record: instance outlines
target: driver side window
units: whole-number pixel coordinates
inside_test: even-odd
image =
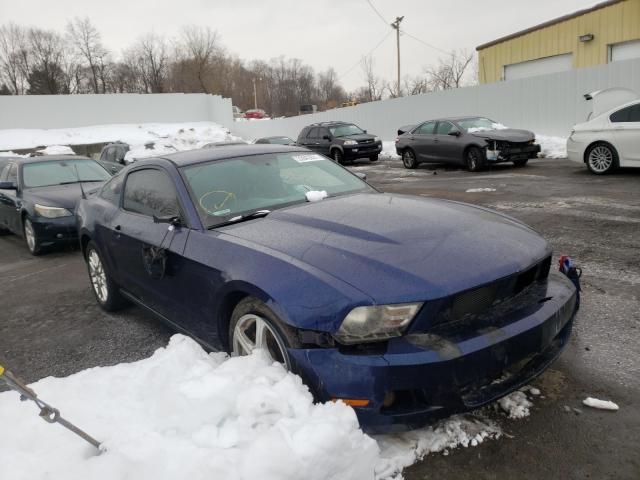
[[[8,163],[2,171],[0,175],[0,181],[12,182],[17,185],[17,165],[14,163]]]
[[[172,181],[164,171],[154,169],[135,170],[127,176],[124,193],[123,206],[125,210],[147,216],[166,217],[178,216],[180,212],[176,191]]]

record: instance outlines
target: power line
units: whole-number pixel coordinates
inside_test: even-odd
[[[436,50],[440,52],[448,55],[450,52],[448,52],[435,46],[424,41],[410,34],[404,30],[402,30],[402,33],[407,36],[430,48]]]
[[[354,64],[347,70],[343,74],[339,75],[338,80],[340,80],[351,72],[355,68],[362,63],[363,59],[367,57],[373,53],[377,48],[381,46],[384,41],[393,33],[393,30],[389,30],[385,36],[367,53],[360,58],[360,60]]]
[[[376,14],[383,22],[385,25],[389,26],[389,24],[382,15],[373,4],[371,1],[372,0],[365,0],[371,8]]]

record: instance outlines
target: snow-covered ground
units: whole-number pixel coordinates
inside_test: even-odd
[[[242,141],[239,137],[232,136],[227,129],[213,122],[189,122],[184,123],[160,123],[98,125],[85,127],[54,129],[8,129],[0,130],[0,150],[9,151],[13,149],[31,148],[41,146],[65,146],[119,141],[132,145],[128,156],[132,158],[139,158],[202,147],[207,143],[227,141]],[[146,148],[150,144],[154,145],[150,148]]]
[[[451,448],[476,446],[485,440],[501,437],[501,428],[481,412],[451,417],[430,427],[401,434],[370,437],[360,430],[354,411],[341,403],[314,404],[311,395],[298,377],[285,371],[279,364],[269,364],[259,352],[247,357],[230,358],[223,353],[206,354],[192,339],[176,334],[166,348],[159,349],[149,358],[133,363],[88,369],[65,378],[45,378],[31,385],[41,398],[61,410],[63,416],[102,442],[103,450],[98,456],[95,449],[59,425],[50,425],[41,420],[33,403],[19,401],[18,394],[11,392],[0,393],[1,428],[0,433],[0,464],[6,480],[32,480],[48,478],[112,480],[133,478],[155,480],[183,478],[200,479],[300,479],[301,475],[308,479],[399,479],[403,468],[431,453],[442,452],[446,455]],[[524,393],[515,391],[501,406],[511,419],[527,415],[531,404]]]

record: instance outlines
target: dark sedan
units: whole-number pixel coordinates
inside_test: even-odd
[[[24,237],[30,252],[34,255],[40,254],[45,248],[54,244],[74,242],[78,240],[73,213],[76,205],[82,194],[81,188],[87,191],[95,190],[100,184],[112,177],[105,168],[95,161],[88,158],[65,155],[14,159],[7,163],[0,173],[0,228]]]
[[[543,371],[559,355],[571,332],[576,290],[567,278],[550,270],[551,252],[548,242],[522,223],[487,209],[450,201],[381,193],[326,157],[298,147],[251,145],[185,152],[137,162],[106,183],[99,193],[79,202],[77,219],[90,279],[98,303],[106,310],[116,309],[131,300],[208,347],[245,355],[256,349],[300,375],[319,400],[339,399],[354,407],[363,426],[373,431],[420,425],[439,416],[475,408],[515,390]]]
[[[483,117],[462,117],[430,120],[417,125],[410,125],[399,129],[396,141],[396,153],[401,156],[405,168],[414,169],[421,163],[447,163],[465,166],[471,171],[479,171],[489,165],[502,162],[512,162],[516,166],[525,166],[529,159],[537,157],[540,147],[535,141],[535,133],[525,130],[519,130],[507,128],[498,123]]]

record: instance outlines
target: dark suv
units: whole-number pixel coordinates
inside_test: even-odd
[[[297,140],[297,144],[332,158],[335,162],[342,163],[351,162],[358,158],[367,158],[371,161],[377,161],[382,148],[382,143],[379,137],[369,134],[354,124],[342,122],[324,122],[310,125],[304,128],[300,133]]]

